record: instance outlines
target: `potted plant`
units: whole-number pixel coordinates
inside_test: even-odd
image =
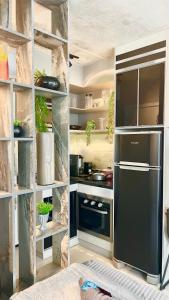
[[[109,98],[108,103],[108,117],[106,129],[107,129],[107,138],[110,143],[112,143],[113,139],[114,122],[114,92],[112,92]]]
[[[94,120],[88,120],[87,123],[85,131],[86,131],[87,143],[87,145],[89,145],[91,141],[91,134],[94,129],[95,131],[96,125],[96,124]]]
[[[48,202],[46,203],[42,201],[43,202],[41,202],[37,204],[38,216],[40,224],[41,225],[40,228],[41,231],[45,231],[47,229],[46,226],[49,216],[49,212],[53,210],[53,204],[52,204]]]
[[[23,137],[24,133],[24,130],[22,126],[21,127],[22,122],[19,120],[15,120],[14,123],[14,137]]]
[[[59,81],[56,77],[52,76],[47,76],[45,72],[45,70],[41,71],[37,69],[36,69],[34,73],[34,77],[35,85],[41,87],[54,90],[59,90],[60,86],[60,82]]]
[[[37,142],[37,183],[40,185],[48,185],[53,183],[54,181],[54,133],[52,132],[48,132],[48,128],[46,123],[49,112],[46,101],[46,97],[40,95],[36,95],[35,98],[35,114],[36,122],[37,136],[36,134]]]

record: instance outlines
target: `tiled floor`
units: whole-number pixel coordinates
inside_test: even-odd
[[[71,263],[78,262],[82,263],[83,262],[90,260],[97,260],[103,263],[113,267],[113,263],[111,259],[106,258],[92,251],[85,248],[80,245],[78,245],[71,248]],[[132,277],[136,280],[145,284],[149,284],[146,281],[146,277],[143,273],[132,268],[128,266],[125,266],[124,268],[120,270],[122,272]],[[169,295],[169,285],[167,286],[165,290],[166,290]],[[157,288],[159,288],[158,285]]]

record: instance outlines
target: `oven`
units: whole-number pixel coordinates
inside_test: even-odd
[[[82,193],[78,193],[78,216],[77,220],[78,226],[78,230],[80,230],[87,233],[103,239],[108,241],[112,241],[113,237],[112,236],[112,227],[113,222],[112,217],[113,219],[112,206],[112,199],[104,198],[87,194]]]

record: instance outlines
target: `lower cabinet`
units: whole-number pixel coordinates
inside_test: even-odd
[[[77,192],[75,191],[71,192],[70,193],[70,238],[72,238],[76,236],[77,236]]]

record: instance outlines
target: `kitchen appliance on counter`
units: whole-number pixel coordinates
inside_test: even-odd
[[[84,174],[91,174],[92,172],[92,171],[93,165],[92,167],[92,162],[84,162]]]
[[[113,215],[112,210],[112,199],[104,198],[83,193],[78,193],[78,207],[77,224],[79,230],[90,234],[108,241],[112,241],[112,219]]]
[[[75,176],[80,176],[83,172],[83,156],[74,154],[71,154],[70,157],[70,176],[77,177]]]
[[[139,132],[124,132],[116,134],[115,155],[115,179],[114,208],[115,212],[114,229],[114,257],[117,262],[123,262],[132,266],[146,273],[148,282],[156,284],[158,282],[161,271],[161,261],[162,243],[161,239],[162,233],[162,171],[162,157],[161,153],[162,143],[162,131],[153,131],[143,132]]]

